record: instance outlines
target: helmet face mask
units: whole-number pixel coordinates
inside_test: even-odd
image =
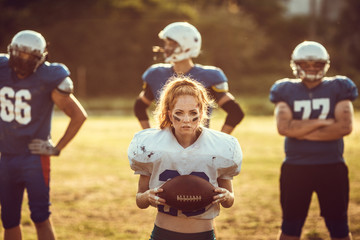
[[[165,62],[178,62],[189,58],[193,58],[197,57],[200,53],[201,47],[201,36],[197,29],[192,25],[188,23],[184,22],[175,22],[167,26],[158,34],[159,38],[165,41],[165,47],[163,51],[165,59]],[[174,47],[175,43],[178,47]]]
[[[167,58],[171,57],[173,55],[178,55],[182,53],[183,51],[180,45],[175,41],[171,39],[167,38],[168,39],[164,39],[164,57]]]
[[[13,37],[12,41],[8,47],[9,60],[9,64],[13,71],[21,78],[25,78],[34,73],[39,66],[46,60],[47,53],[46,48],[46,44],[45,40],[42,35],[34,31],[29,30],[25,30],[18,33]]]
[[[325,48],[320,44],[316,42],[310,41],[305,41],[299,44],[294,50],[291,58],[290,65],[293,71],[294,76],[301,79],[305,81],[311,82],[320,81],[324,77],[330,66],[330,61],[329,56]]]

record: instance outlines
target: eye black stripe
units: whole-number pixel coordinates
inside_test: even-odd
[[[181,121],[180,118],[176,117],[178,116],[173,115],[173,117],[176,121],[180,122]]]

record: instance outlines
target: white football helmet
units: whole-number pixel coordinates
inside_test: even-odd
[[[24,30],[17,33],[13,38],[11,42],[8,47],[8,51],[10,58],[9,62],[12,69],[18,74],[23,77],[26,77],[36,71],[36,70],[46,59],[47,54],[46,47],[46,42],[44,38],[40,33],[30,30]],[[30,55],[30,57],[26,59],[22,58],[20,53],[26,53]]]
[[[327,51],[324,46],[317,42],[311,41],[305,41],[297,45],[292,54],[291,58],[290,65],[293,71],[293,73],[297,78],[306,79],[310,81],[315,81],[323,78],[328,70],[330,66],[330,60],[329,55]],[[320,69],[313,71],[309,71],[301,65],[307,64],[305,63],[310,62],[315,63],[314,67],[318,67]]]
[[[197,57],[200,53],[201,47],[201,41],[202,43],[201,35],[197,29],[192,25],[186,22],[176,22],[170,24],[163,29],[158,35],[160,39],[170,39],[176,41],[179,45],[171,54],[170,56],[165,55],[165,62],[177,62],[189,58],[193,58]]]

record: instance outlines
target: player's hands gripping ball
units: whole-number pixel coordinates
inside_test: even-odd
[[[200,177],[193,175],[182,175],[171,179],[166,182],[161,186],[162,192],[157,192],[157,196],[162,199],[166,200],[166,204],[179,210],[186,211],[196,211],[205,207],[213,202],[213,197],[218,193],[214,192],[215,187],[211,183],[204,179]]]
[[[53,146],[53,144],[51,140],[33,139],[28,146],[32,154],[47,155],[59,156],[60,152],[57,148]]]

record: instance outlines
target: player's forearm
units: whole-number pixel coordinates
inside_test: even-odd
[[[85,121],[87,117],[85,114],[80,114],[80,113],[75,117],[71,118],[71,119],[67,128],[63,136],[59,141],[56,146],[56,147],[58,150],[62,150],[75,136],[78,132]]]
[[[348,100],[343,100],[336,105],[335,110],[335,118],[333,123],[327,126],[318,129],[304,136],[304,139],[316,141],[329,141],[339,139],[351,133],[353,124],[353,108],[351,102]]]
[[[312,119],[308,120],[302,120],[294,119],[292,112],[290,108],[286,102],[280,102],[276,104],[274,113],[276,118],[277,126],[278,133],[283,136],[291,137],[296,138],[300,138],[313,131],[321,127],[331,124],[333,120]]]
[[[139,120],[140,125],[142,129],[146,129],[151,127],[150,124],[148,120]]]
[[[221,132],[228,133],[226,134],[231,134],[234,129],[234,127],[226,124],[224,124],[221,130]]]
[[[56,90],[52,91],[52,98],[54,102],[59,108],[62,111],[71,119],[64,134],[56,146],[57,150],[62,150],[74,137],[77,133],[84,122],[87,118],[87,114],[85,110],[73,94],[63,94]]]
[[[58,150],[62,150],[75,136],[78,132],[83,124],[87,118],[87,114],[83,107],[80,104],[74,97],[73,101],[69,101],[67,105],[62,109],[66,115],[70,117],[70,121],[64,134],[57,144],[56,147]]]
[[[148,116],[146,111],[149,106],[150,105],[146,102],[144,102],[148,100],[144,99],[144,97],[140,97],[135,101],[134,108],[134,113],[138,120],[142,128],[143,129],[150,128],[150,125]]]
[[[350,124],[346,124],[337,122],[329,126],[317,129],[317,130],[310,133],[304,136],[303,139],[314,141],[330,141],[339,139],[351,133],[352,131],[352,125]]]
[[[225,122],[221,130],[223,132],[230,134],[238,124],[242,121],[244,117],[244,113],[241,108],[239,104],[232,99],[230,100],[229,100],[222,105],[221,106],[227,113],[227,118],[226,116]]]
[[[326,126],[332,123],[334,121],[332,120],[313,119],[309,120],[296,120],[284,121],[278,120],[278,130],[279,134],[284,136],[296,138],[302,138],[312,132],[317,130],[322,127]]]

